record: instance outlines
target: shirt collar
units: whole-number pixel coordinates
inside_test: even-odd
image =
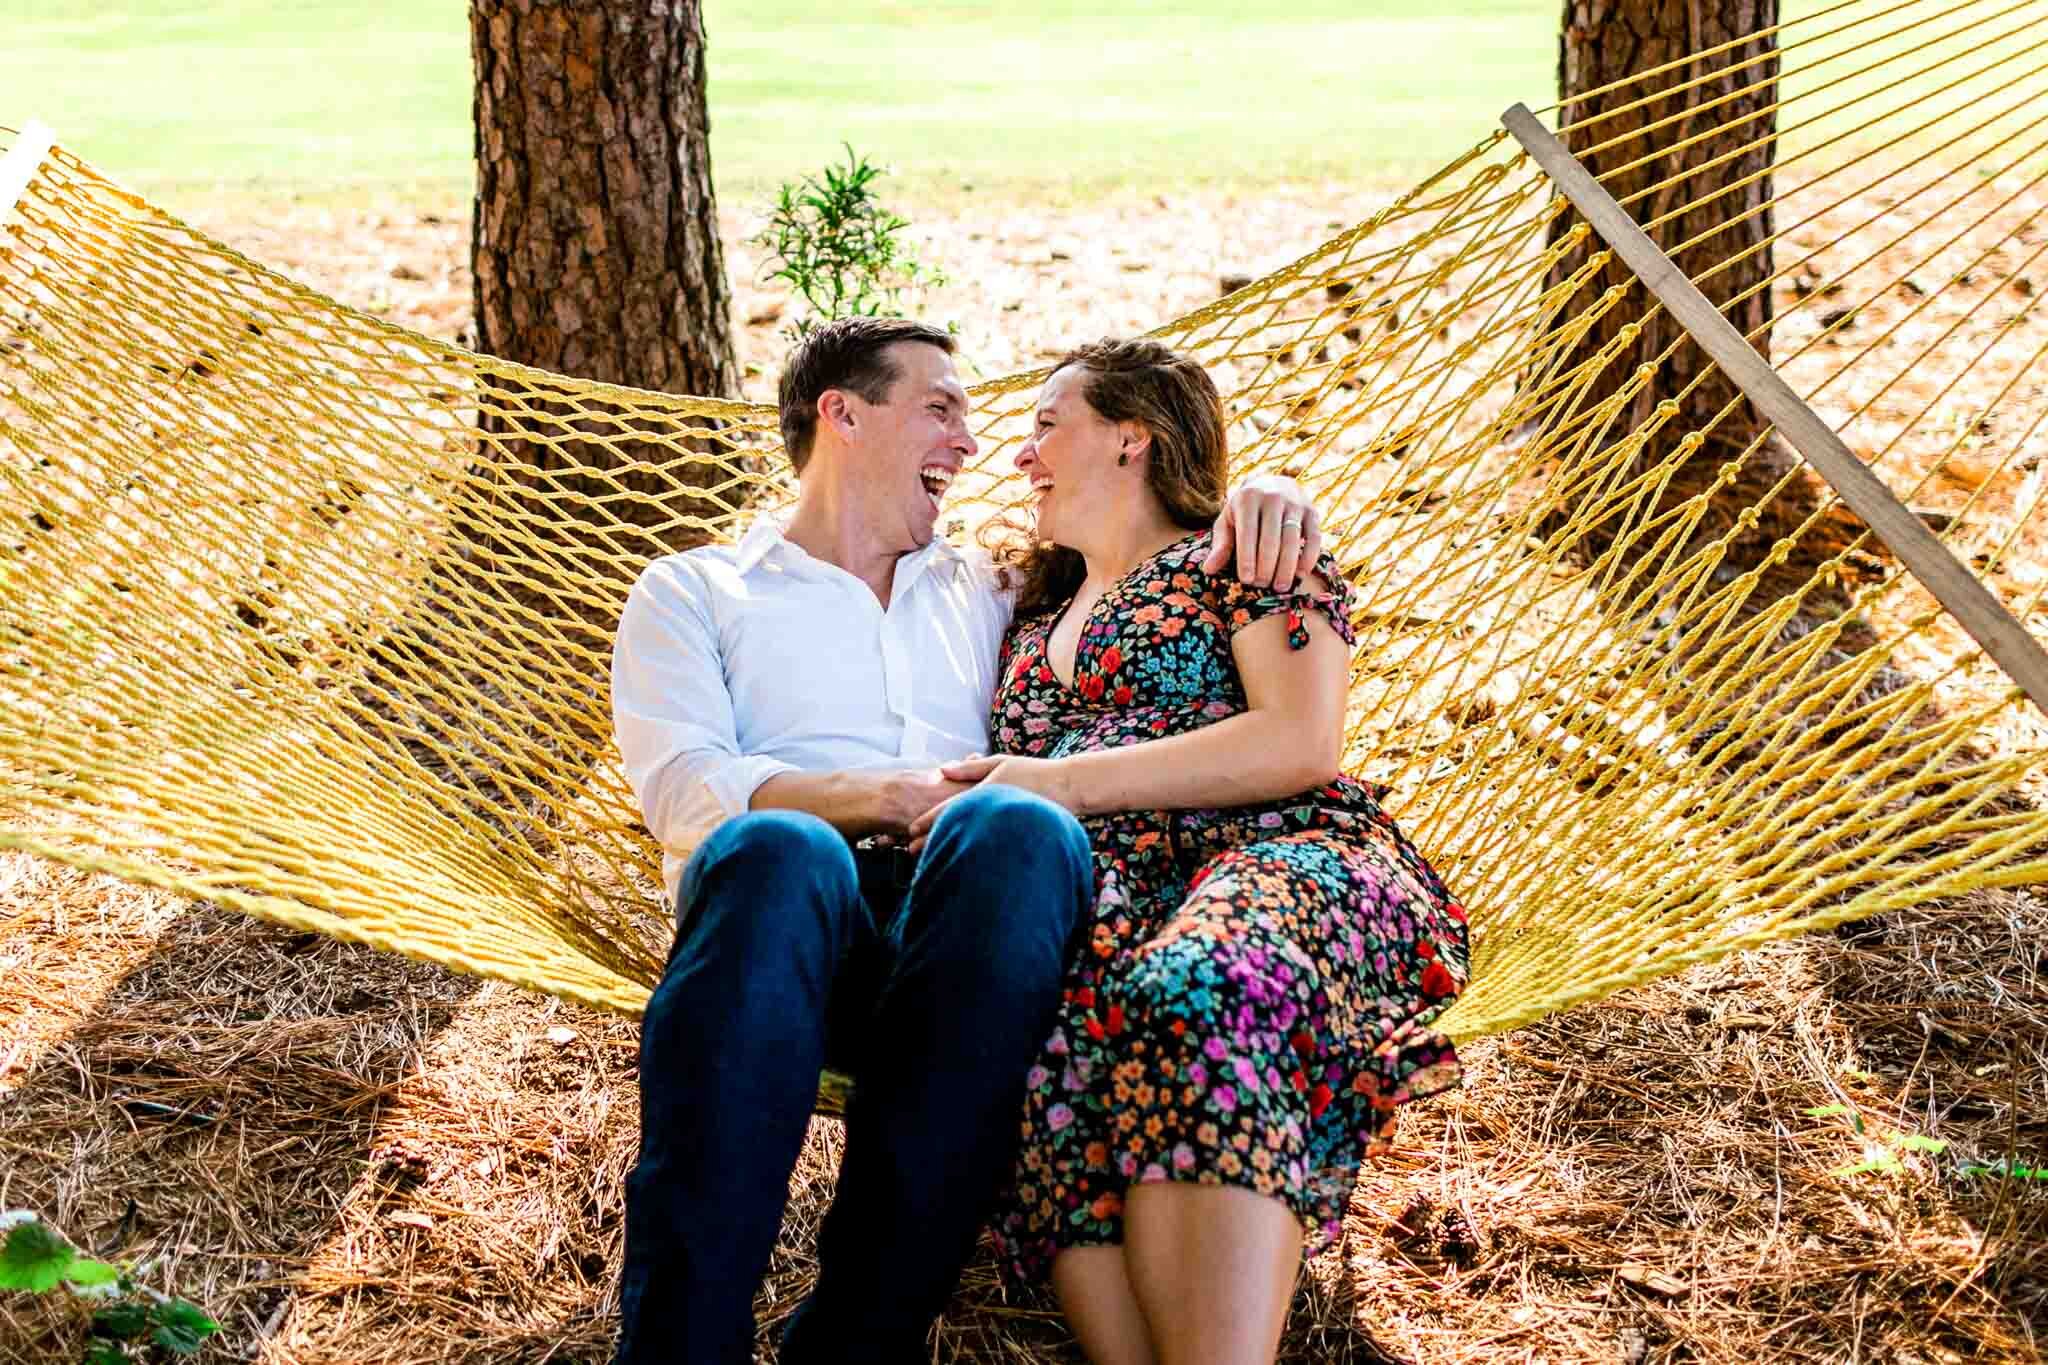
[[[762,516],[755,520],[741,538],[736,550],[735,568],[743,575],[750,572],[772,553],[789,546],[781,521],[773,516]],[[924,547],[901,557],[897,560],[891,595],[892,600],[903,594],[929,569],[938,564],[956,562],[960,554],[958,548],[942,537],[936,537]]]
[[[774,517],[762,516],[752,523],[738,544],[736,558],[736,568],[740,574],[748,573],[771,552],[786,543],[781,525]]]
[[[938,535],[921,550],[900,557],[897,562],[891,597],[893,601],[905,596],[916,582],[928,572],[936,572],[940,566],[956,563],[960,556],[959,549]]]

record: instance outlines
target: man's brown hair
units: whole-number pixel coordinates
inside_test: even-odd
[[[830,389],[848,390],[872,405],[884,403],[901,372],[886,353],[892,344],[909,341],[932,345],[949,354],[955,351],[954,337],[942,329],[915,320],[861,316],[828,321],[811,331],[791,353],[778,386],[779,425],[786,452],[799,475],[809,460],[816,432],[818,398]]]
[[[1075,365],[1084,371],[1081,394],[1096,413],[1109,422],[1135,421],[1151,436],[1145,482],[1175,523],[1191,531],[1209,528],[1221,511],[1228,488],[1229,458],[1227,423],[1219,393],[1207,372],[1197,361],[1158,342],[1144,339],[1106,339],[1071,350],[1055,365],[1053,373]],[[1016,612],[1023,617],[1058,607],[1070,598],[1085,577],[1085,564],[1076,550],[1032,544],[1019,548],[1013,543],[999,556],[1021,576]]]

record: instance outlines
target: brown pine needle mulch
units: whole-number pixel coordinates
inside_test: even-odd
[[[1310,1265],[1282,1353],[1287,1361],[2032,1361],[2048,1358],[2048,1182],[2000,1174],[2004,1162],[2048,1166],[2048,899],[2026,891],[1987,891],[1734,958],[1467,1049],[1467,1088],[1410,1114],[1400,1153],[1361,1184],[1342,1245]],[[148,1281],[203,1303],[225,1326],[207,1360],[286,1362],[595,1362],[607,1359],[615,1318],[622,1179],[635,1153],[635,1027],[538,997],[11,855],[0,868],[0,1207],[38,1208],[94,1252],[141,1261]],[[959,320],[985,374],[1037,362],[1079,338],[1131,329],[1215,295],[1221,275],[1267,269],[1371,206],[1370,195],[1307,190],[1249,201],[1133,199],[1055,216],[967,206],[928,227],[929,249],[956,280],[927,311]],[[211,225],[255,254],[336,295],[445,336],[468,322],[461,215],[392,208],[342,216],[284,211],[255,226]],[[1005,1301],[986,1258],[973,1265],[932,1346],[935,1361],[1078,1360],[1049,1300]],[[829,1197],[842,1130],[821,1119],[794,1183],[787,1226],[760,1303],[762,1357],[808,1282],[813,1233]],[[766,395],[790,305],[755,283],[743,215],[727,231],[750,393]],[[0,1297],[0,1361],[76,1361],[83,1318],[73,1307]]]
[[[1412,1115],[1400,1155],[1363,1183],[1340,1247],[1312,1264],[1283,1357],[1290,1361],[2039,1360],[2048,1307],[2048,1184],[1965,1172],[2008,1155],[2048,1151],[2048,903],[2026,894],[1987,892],[1743,956],[1468,1049],[1467,1088]],[[227,1328],[213,1359],[335,1362],[604,1360],[615,1319],[621,1182],[635,1145],[634,1027],[611,1018],[210,909],[183,910],[116,884],[16,857],[0,860],[0,960],[8,977],[0,1203],[43,1209],[94,1251],[146,1260],[151,1278],[207,1305]],[[935,1343],[935,1360],[1075,1360],[1049,1302],[1005,1302],[985,1260],[974,1266]],[[817,1120],[759,1313],[767,1334],[805,1291],[816,1222],[829,1200],[842,1130]],[[9,1300],[0,1316],[0,1359],[75,1360],[76,1314]],[[1908,1133],[1946,1141],[1939,1155],[1905,1148]]]

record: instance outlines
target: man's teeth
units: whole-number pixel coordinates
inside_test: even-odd
[[[953,480],[954,471],[941,467],[929,467],[921,470],[921,477],[927,492],[936,498],[943,493]]]

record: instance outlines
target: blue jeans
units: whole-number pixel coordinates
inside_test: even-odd
[[[751,1359],[753,1298],[767,1267],[825,1064],[848,1070],[856,1081],[837,1196],[819,1234],[820,1279],[784,1334],[783,1362],[905,1362],[925,1357],[925,1336],[950,1295],[1016,1150],[1024,1076],[1053,1022],[1068,943],[1092,891],[1092,864],[1082,827],[1062,808],[1014,788],[986,785],[944,808],[913,871],[902,855],[857,853],[824,821],[802,813],[755,812],[726,821],[698,850],[681,877],[676,944],[643,1018],[641,1158],[627,1180],[620,1365],[741,1365]]]

